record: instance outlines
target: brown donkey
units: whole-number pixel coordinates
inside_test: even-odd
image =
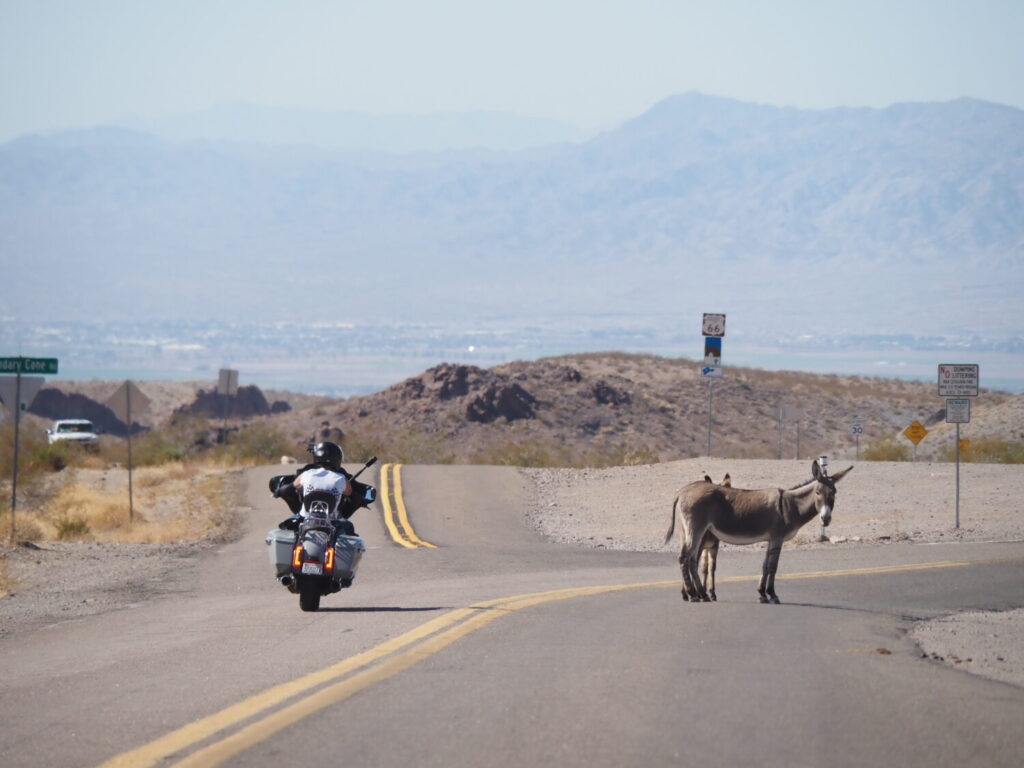
[[[829,524],[836,499],[836,485],[853,467],[830,476],[814,461],[812,465],[812,479],[788,490],[777,488],[746,490],[720,486],[701,481],[688,484],[682,488],[673,504],[671,524],[665,538],[666,543],[671,539],[678,515],[680,521],[682,589],[684,599],[709,601],[709,596],[697,573],[698,559],[708,531],[717,539],[730,544],[743,545],[764,541],[768,544],[758,591],[761,603],[780,602],[773,588],[782,544],[793,537],[802,526],[819,516],[824,527]]]

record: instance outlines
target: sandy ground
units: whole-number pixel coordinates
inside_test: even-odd
[[[1024,466],[968,464],[961,465],[960,528],[955,528],[955,464],[862,462],[840,483],[829,541],[819,541],[820,527],[810,523],[787,547],[845,547],[899,541],[1024,540]],[[672,561],[677,543],[663,544],[675,495],[680,486],[709,474],[716,482],[730,472],[735,487],[791,487],[810,478],[810,461],[694,459],[639,467],[581,470],[522,469],[536,490],[525,521],[550,539],[578,546],[637,551],[664,551]],[[47,542],[32,546],[0,544],[0,557],[10,583],[9,594],[0,599],[0,639],[32,628],[122,608],[177,588],[175,577],[199,551],[223,541],[230,531],[221,531],[216,538],[185,544],[107,544],[92,542]],[[977,674],[1024,686],[1024,605],[1018,610],[999,613],[962,613],[919,624],[912,634],[925,653]],[[837,462],[831,471],[846,468]]]

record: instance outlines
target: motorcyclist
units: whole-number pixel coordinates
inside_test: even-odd
[[[342,448],[336,442],[324,441],[310,447],[314,461],[300,469],[291,483],[291,487],[278,487],[276,494],[285,499],[295,515],[302,515],[302,497],[314,491],[326,492],[335,500],[330,513],[338,532],[347,535],[355,535],[354,525],[347,519],[358,507],[350,503],[353,491],[351,477],[341,465],[344,455]]]

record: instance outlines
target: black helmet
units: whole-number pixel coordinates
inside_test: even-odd
[[[328,441],[323,441],[312,446],[311,451],[316,462],[328,468],[335,470],[340,470],[342,461],[344,461],[344,456],[342,448],[336,443]]]

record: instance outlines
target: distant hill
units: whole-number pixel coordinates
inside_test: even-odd
[[[263,401],[283,404],[273,412],[251,408],[249,421],[269,421],[294,440],[298,456],[309,439],[337,439],[342,433],[351,463],[377,453],[386,461],[421,463],[463,462],[601,465],[656,462],[707,455],[708,391],[694,361],[636,354],[595,353],[507,363],[487,369],[464,365],[441,364],[372,395],[338,399],[267,390]],[[850,425],[858,417],[865,428],[858,447],[861,452],[880,440],[893,439],[913,452],[902,431],[917,419],[930,431],[915,453],[921,461],[943,456],[953,447],[953,426],[944,423],[944,401],[936,396],[934,384],[873,377],[776,372],[736,367],[714,385],[712,396],[711,455],[728,458],[777,458],[809,458],[824,454],[851,461],[859,450]],[[991,438],[1024,444],[1024,396],[984,390],[972,405],[972,421],[962,426],[962,438]],[[203,400],[203,383],[137,381],[152,403],[140,421],[146,427],[164,423],[176,412],[199,409]],[[106,400],[118,382],[53,382],[69,398]],[[50,418],[82,416],[63,412]],[[243,423],[229,416],[231,425]]]
[[[0,262],[4,268],[0,314],[21,318],[220,317],[292,318],[308,311],[333,317],[529,315],[673,308],[691,316],[702,310],[740,312],[758,330],[813,328],[819,332],[1015,334],[1024,323],[1024,114],[1021,110],[969,99],[935,104],[898,104],[885,109],[795,110],[686,93],[666,100],[637,118],[586,142],[512,152],[460,151],[403,155],[207,141],[169,141],[118,127],[18,140],[0,146]],[[326,292],[310,275],[345,278]]]
[[[543,453],[558,461],[584,464],[609,458],[613,463],[644,463],[708,455],[708,390],[693,361],[616,353],[595,353],[500,365],[486,370],[467,366],[441,365],[374,395],[350,398],[322,411],[332,424],[367,441],[380,434],[421,452],[437,451],[436,457],[501,463]],[[820,375],[730,367],[728,378],[715,383],[712,395],[711,451],[714,456],[740,458],[775,458],[810,457],[824,454],[853,459],[858,449],[850,427],[855,417],[865,424],[859,450],[880,439],[895,438],[912,447],[900,433],[916,419],[931,429],[944,424],[944,404],[930,383],[855,376]],[[963,435],[985,435],[1024,442],[1024,397],[986,392],[974,402],[975,414]],[[918,446],[919,459],[937,456],[951,444],[949,433],[939,429]],[[409,460],[429,461],[428,455]]]

